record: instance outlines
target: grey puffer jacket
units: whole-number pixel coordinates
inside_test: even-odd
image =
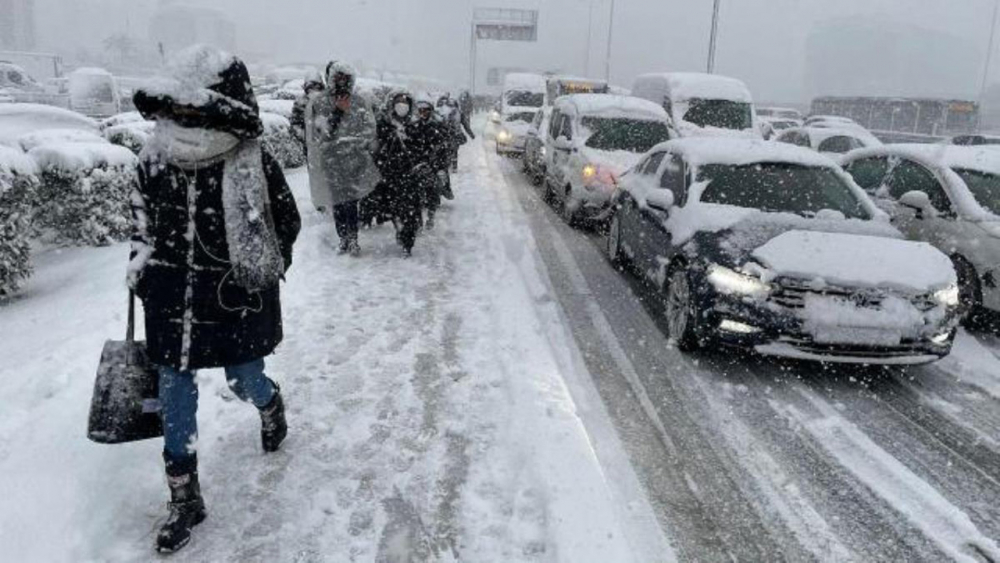
[[[380,178],[372,154],[376,141],[376,121],[368,100],[355,93],[349,110],[345,112],[336,107],[332,96],[328,90],[311,97],[305,111],[305,132],[308,151],[308,166],[313,203],[319,209],[329,209],[338,204],[361,199],[373,190]]]

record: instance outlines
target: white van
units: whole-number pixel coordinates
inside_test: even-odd
[[[89,117],[101,119],[113,116],[121,112],[121,96],[116,79],[110,72],[99,68],[79,68],[68,75],[68,86],[70,98],[70,109]]]
[[[658,73],[639,76],[636,80],[632,91],[633,95],[662,105],[671,118],[675,129],[681,137],[702,136],[720,136],[754,138],[762,138],[749,89],[742,81],[729,77],[699,73]]]
[[[528,111],[532,112],[541,108],[545,105],[546,87],[546,79],[542,75],[527,73],[510,73],[505,76],[501,101],[500,115],[504,115]]]

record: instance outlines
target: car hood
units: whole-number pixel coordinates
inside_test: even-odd
[[[512,135],[517,136],[525,136],[531,127],[530,123],[519,121],[515,122],[506,122],[501,126]]]
[[[847,287],[869,287],[888,288],[908,293],[925,293],[946,287],[956,282],[955,272],[949,258],[927,243],[855,234],[794,229],[776,236],[751,252],[751,257],[763,270],[761,274],[766,277],[786,277],[806,280],[813,284]]]
[[[580,154],[588,163],[596,165],[608,170],[618,176],[630,169],[642,159],[643,154],[634,153],[629,151],[609,151],[599,150],[584,146],[580,150]]]

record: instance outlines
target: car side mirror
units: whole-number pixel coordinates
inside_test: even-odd
[[[650,208],[667,213],[674,206],[674,196],[672,191],[661,189],[649,190],[645,197],[646,203]]]
[[[915,190],[906,193],[898,200],[902,206],[916,210],[918,220],[926,217],[933,217],[937,215],[937,211],[931,203],[929,196],[924,192]]]

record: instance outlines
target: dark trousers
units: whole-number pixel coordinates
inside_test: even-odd
[[[359,204],[357,200],[347,202],[338,204],[333,206],[333,214],[338,236],[342,242],[355,242],[358,240],[359,222]]]
[[[423,224],[422,211],[424,194],[420,182],[412,178],[399,178],[389,184],[392,191],[392,214],[397,226],[397,240],[405,250],[410,251],[414,246],[419,230]]]

